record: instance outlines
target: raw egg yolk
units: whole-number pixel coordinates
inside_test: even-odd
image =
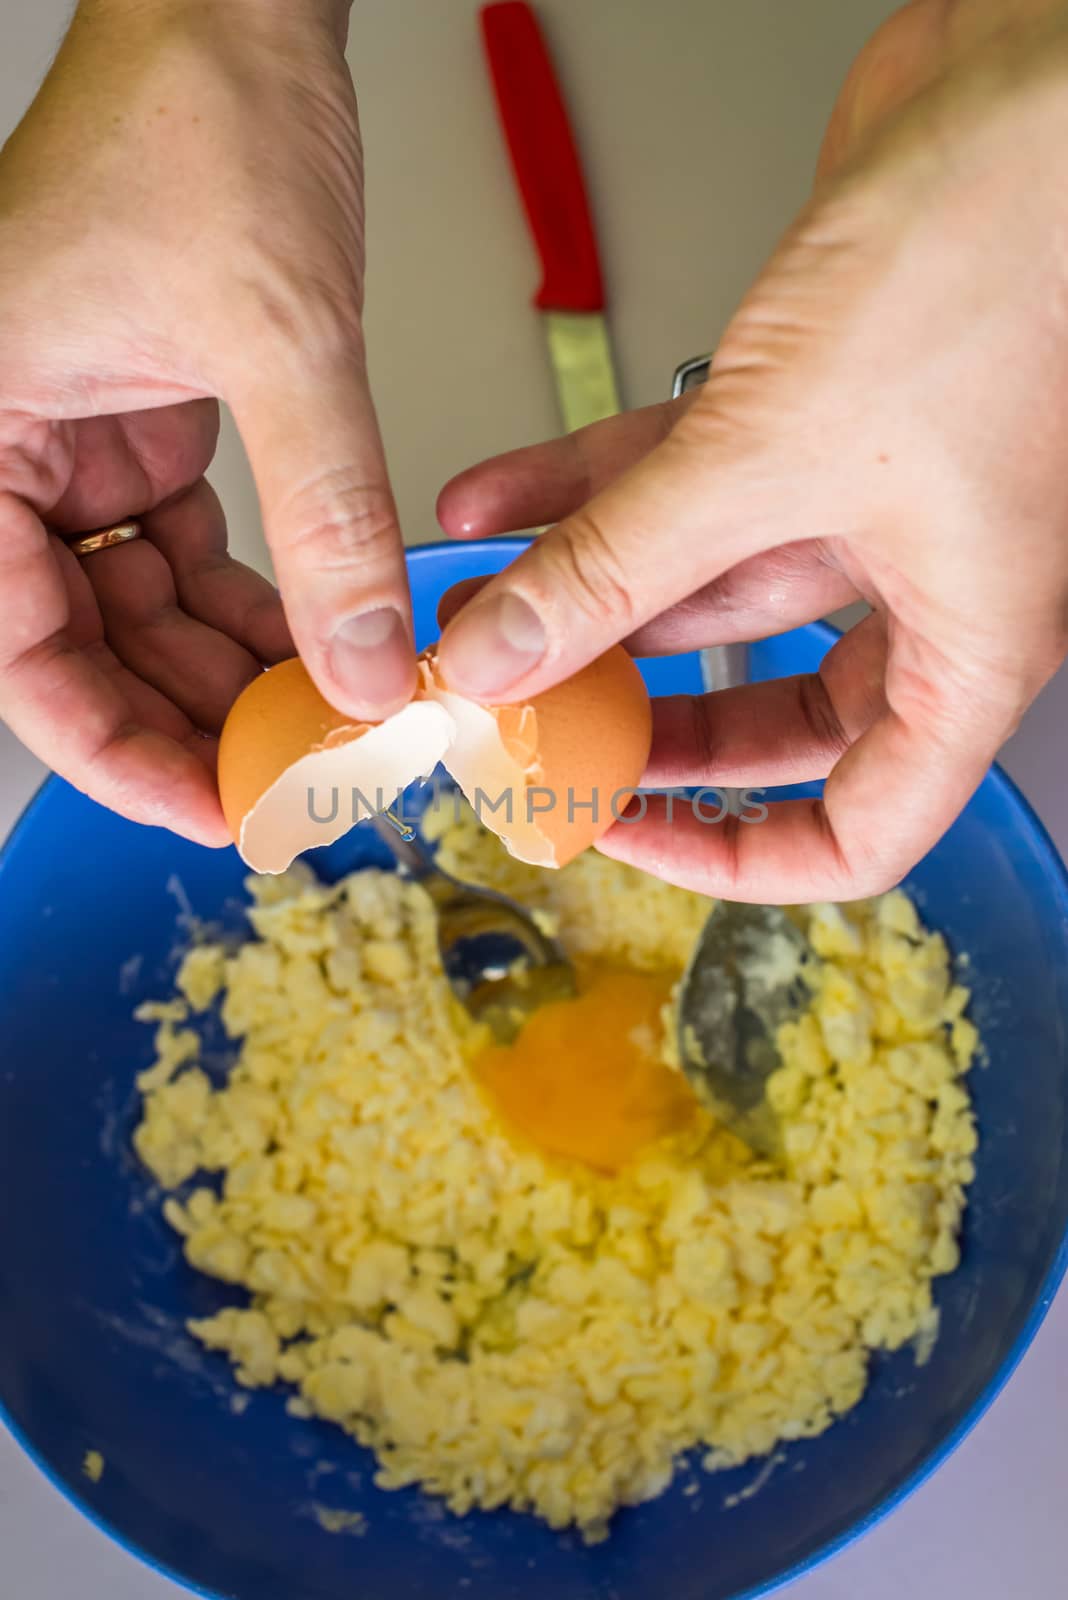
[[[663,1063],[658,1052],[663,1033],[662,1008],[669,999],[674,979],[664,974],[646,973],[600,964],[579,966],[577,997],[546,1003],[533,1013],[512,1043],[487,1047],[474,1062],[475,1076],[504,1122],[550,1154],[581,1161],[603,1171],[616,1171],[649,1143],[684,1128],[697,1110],[697,1101],[683,1076]]]

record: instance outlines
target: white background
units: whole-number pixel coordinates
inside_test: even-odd
[[[823,123],[852,54],[892,7],[879,0],[540,0],[588,168],[612,298],[612,319],[626,404],[643,404],[663,395],[678,361],[711,348],[732,307],[806,191]],[[368,318],[372,373],[406,535],[414,542],[434,536],[433,504],[442,480],[473,459],[556,431],[553,395],[537,322],[528,305],[537,275],[502,154],[480,57],[473,0],[357,0],[350,56],[360,95],[368,164],[369,257]],[[939,1600],[1052,1600],[1063,1593],[1068,1556],[1068,1298],[1062,1295],[1020,1372],[973,1436],[930,1484],[862,1543],[789,1590],[790,1600]],[[3,1592],[28,1600],[165,1600],[182,1592],[127,1557],[67,1506],[5,1436],[0,1434],[0,1562]],[[1005,754],[1007,763],[1068,853],[1067,681],[1063,673],[1042,698]],[[68,0],[0,0],[0,134],[13,127],[45,68],[69,9]],[[254,495],[238,445],[227,432],[214,475],[229,508],[234,544],[249,559],[265,567]],[[0,835],[42,776],[36,763],[0,728]]]

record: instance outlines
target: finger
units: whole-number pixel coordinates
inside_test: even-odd
[[[797,904],[822,899],[843,899],[858,891],[838,890],[840,880],[836,861],[829,867],[822,854],[813,855],[814,848],[826,839],[818,800],[781,802],[770,807],[747,803],[742,810],[747,819],[728,813],[725,800],[710,789],[691,797],[651,795],[632,803],[623,819],[615,823],[595,846],[603,854],[673,884],[717,898],[756,904]]]
[[[46,523],[65,532],[86,531],[143,513],[200,480],[214,456],[219,424],[218,405],[212,401],[198,401],[115,417],[93,417],[78,422],[72,433],[75,453],[69,485],[56,505],[44,508]]]
[[[683,653],[715,644],[758,640],[817,619],[860,598],[850,579],[835,565],[821,541],[809,540],[772,551],[743,563],[647,623],[622,642],[635,656],[656,656]],[[441,597],[436,613],[442,630],[489,583],[489,574],[457,583]]]
[[[706,808],[704,819],[678,801],[670,818],[666,800],[650,801],[644,821],[616,823],[598,845],[606,854],[689,888],[735,900],[781,904],[871,896],[893,887],[946,831],[971,796],[1017,718],[1019,705],[985,691],[979,682],[949,684],[915,693],[916,660],[902,665],[900,650],[888,673],[888,709],[836,764],[820,799],[771,804],[765,820],[708,822],[716,809]],[[929,652],[935,672],[940,668],[936,652]],[[925,663],[919,674],[931,685]]]
[[[653,701],[653,743],[644,783],[659,788],[705,784],[742,787],[806,782],[826,777],[837,761],[885,710],[886,627],[883,616],[873,613],[832,646],[817,672],[700,695],[663,697]]]
[[[189,616],[236,641],[261,662],[271,665],[297,654],[277,589],[266,579],[228,554],[226,521],[222,506],[210,484],[203,478],[187,492],[156,509],[145,521],[145,533],[170,566],[179,605]]]
[[[183,740],[138,721],[138,707],[129,702],[117,675],[102,668],[92,649],[80,650],[70,638],[71,605],[60,562],[75,563],[75,559],[48,537],[40,520],[25,504],[7,496],[0,498],[0,609],[6,620],[0,643],[0,715],[29,748],[75,786],[132,820],[167,827],[207,845],[224,845],[229,839],[214,780],[198,748],[202,742],[194,732]]]
[[[758,555],[737,565],[674,606],[642,625],[624,641],[631,654],[642,656],[676,654],[712,645],[766,638],[821,617],[860,598],[852,582],[835,563],[821,540],[806,540]]]
[[[811,475],[811,464],[789,460],[790,450],[780,445],[770,466],[747,437],[741,449],[725,436],[713,401],[692,405],[665,440],[641,462],[603,489],[585,507],[540,537],[449,624],[439,651],[443,675],[454,687],[474,698],[491,701],[538,693],[574,673],[613,644],[636,634],[643,625],[741,562],[779,544],[800,540],[808,530],[795,526],[799,489]],[[809,521],[820,511],[813,491],[804,508]]]
[[[53,540],[52,549],[67,592],[70,619],[65,632],[67,644],[82,654],[111,681],[128,706],[133,721],[190,748],[194,754],[210,771],[214,771],[217,740],[201,735],[185,713],[169,699],[126,667],[107,644],[99,605],[87,572],[89,562],[76,559],[62,543]]]
[[[263,670],[258,659],[227,635],[188,616],[179,605],[172,572],[162,553],[147,541],[141,540],[87,557],[84,564],[100,610],[108,645],[125,667],[183,711],[194,728],[218,734],[237,695]]]
[[[444,629],[454,616],[488,584],[491,574],[485,574],[480,576],[463,580],[453,586],[443,594],[438,603],[436,615],[439,627]]]
[[[437,517],[445,533],[460,539],[484,537],[559,521],[584,505],[590,498],[659,444],[694,399],[691,392],[678,399],[624,413],[586,426],[564,437],[498,455],[457,475],[442,489],[437,502]]]
[[[414,692],[416,677],[406,564],[380,437],[358,343],[343,346],[340,339],[326,354],[314,347],[271,349],[252,383],[232,397],[233,408],[255,475],[288,621],[298,649],[325,697],[353,716],[378,720],[403,706]]]

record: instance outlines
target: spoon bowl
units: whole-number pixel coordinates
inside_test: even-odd
[[[415,829],[388,810],[372,818],[375,831],[393,853],[399,872],[428,892],[437,913],[438,941],[443,968],[456,996],[472,1016],[488,1026],[499,1044],[511,1043],[531,1013],[549,1001],[573,997],[577,989],[574,971],[561,945],[542,930],[528,911],[501,893],[462,883],[442,869]]]
[[[677,1022],[679,1063],[699,1099],[760,1155],[774,1157],[778,1149],[777,1125],[766,1098],[767,1079],[782,1064],[775,1038],[780,1025],[800,1013],[808,994],[805,977],[811,956],[802,932],[784,908],[723,902],[716,904],[695,947],[681,986]]]

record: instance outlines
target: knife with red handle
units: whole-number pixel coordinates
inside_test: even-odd
[[[481,9],[482,32],[500,117],[519,191],[541,262],[542,280],[533,302],[543,316],[564,424],[569,431],[619,411],[619,400],[605,315],[605,298],[599,253],[579,155],[549,52],[534,13],[525,0],[497,0]]]

